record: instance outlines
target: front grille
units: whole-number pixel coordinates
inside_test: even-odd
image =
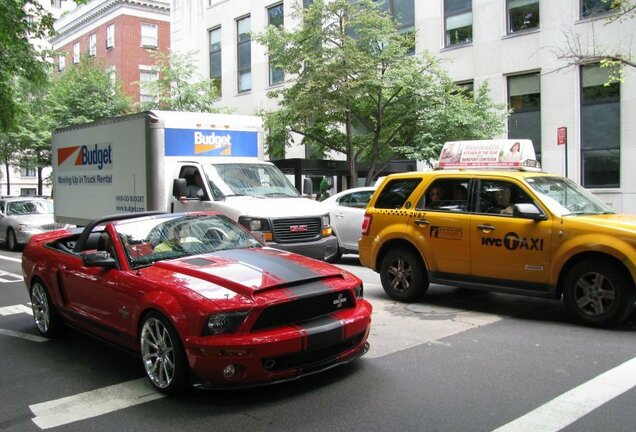
[[[270,371],[276,371],[299,367],[308,368],[333,361],[338,355],[353,348],[359,344],[363,336],[363,332],[350,338],[333,345],[311,351],[295,353],[290,355],[277,357],[263,358],[262,361],[263,367]]]
[[[41,226],[39,228],[44,231],[49,231],[54,230],[63,229],[67,226],[66,225],[61,223],[50,223],[48,224],[39,225]]]
[[[332,313],[338,310],[350,308],[354,307],[354,302],[350,291],[339,291],[295,300],[275,305],[264,309],[253,326],[253,331],[269,328],[298,323]]]
[[[316,239],[321,237],[321,218],[295,218],[293,219],[281,219],[273,220],[273,233],[274,241],[282,243],[289,243]]]

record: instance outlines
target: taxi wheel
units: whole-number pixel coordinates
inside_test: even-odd
[[[18,250],[18,244],[16,235],[13,229],[9,228],[7,231],[7,239],[6,243],[9,250],[14,251]]]
[[[415,253],[407,249],[391,250],[382,260],[380,266],[380,272],[382,287],[390,298],[400,301],[409,302],[415,301],[422,297],[428,288],[428,280],[423,263]]]
[[[160,392],[171,395],[183,393],[189,387],[189,375],[187,359],[179,336],[167,318],[155,311],[151,311],[144,316],[139,338],[142,362],[147,376],[152,385]]]
[[[599,327],[605,327],[620,323],[626,319],[633,309],[636,298],[636,291],[628,273],[616,263],[595,259],[588,259],[577,264],[569,271],[564,280],[563,301],[569,313],[584,324]]]

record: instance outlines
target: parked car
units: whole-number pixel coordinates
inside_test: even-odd
[[[5,243],[8,249],[15,250],[26,244],[33,235],[47,231],[67,228],[69,225],[54,222],[53,207],[53,202],[49,199],[30,197],[4,197],[0,199],[0,241]]]
[[[356,187],[338,193],[322,201],[322,204],[328,207],[333,231],[338,240],[338,250],[336,254],[328,260],[331,262],[337,261],[344,253],[358,253],[358,241],[360,237],[363,218],[368,203],[376,187]]]
[[[23,252],[22,267],[37,329],[45,337],[56,337],[68,324],[138,353],[149,381],[159,391],[169,394],[181,393],[191,385],[206,387],[245,387],[294,379],[355,360],[367,352],[372,306],[363,299],[363,283],[355,275],[324,262],[266,246],[240,225],[223,215],[207,212],[165,214],[147,213],[110,216],[94,220],[82,230],[78,228],[33,236]]]

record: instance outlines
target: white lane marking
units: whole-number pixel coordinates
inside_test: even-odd
[[[0,254],[0,259],[2,259],[15,262],[21,262],[21,258],[17,258],[1,255]]]
[[[15,331],[4,329],[0,329],[0,334],[11,336],[28,340],[39,343],[48,341],[49,340],[40,336],[39,336],[26,333]]]
[[[23,281],[23,279],[22,275],[17,274],[1,270],[0,271],[0,283],[8,283],[19,282]]]
[[[21,305],[17,305],[2,307],[0,309],[0,315],[4,316],[16,314],[21,313],[26,313],[32,316],[33,312],[32,313],[32,308],[28,306],[20,304]]]
[[[154,390],[145,378],[134,380],[55,400],[28,406],[36,416],[31,420],[42,429],[46,429],[90,418],[165,397],[166,396]]]
[[[547,432],[558,431],[566,427],[612,399],[631,389],[636,386],[636,357],[561,395],[519,418],[498,428],[494,432],[531,432],[538,431]]]

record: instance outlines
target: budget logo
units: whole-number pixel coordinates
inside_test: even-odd
[[[218,155],[231,156],[232,142],[230,134],[218,135],[214,132],[207,134],[198,131],[194,133],[194,148],[195,154],[213,152]]]
[[[112,151],[111,144],[96,144],[88,146],[86,145],[57,148],[57,166],[73,170],[91,167],[97,168],[99,170],[112,167]]]

